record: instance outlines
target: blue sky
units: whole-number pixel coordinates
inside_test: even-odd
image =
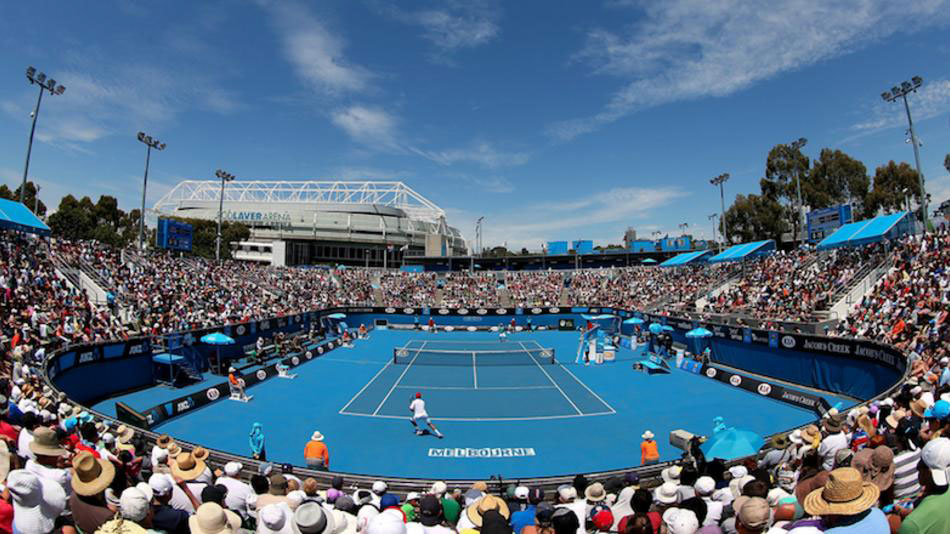
[[[380,0],[335,2],[247,1],[154,3],[108,0],[81,4],[39,1],[4,4],[0,27],[0,179],[14,187],[20,182],[35,91],[22,74],[31,63],[67,86],[65,95],[44,99],[30,171],[52,208],[64,194],[116,195],[125,210],[140,203],[144,148],[134,137],[141,129],[169,144],[152,159],[148,196],[149,207],[182,179],[209,179],[221,167],[243,179],[379,179],[404,181],[447,211],[449,221],[471,238],[473,220],[485,215],[484,243],[538,248],[545,239],[582,239],[617,243],[628,225],[643,235],[658,230],[675,234],[684,221],[697,236],[712,234],[707,215],[719,211],[718,192],[707,179],[728,171],[727,201],[738,193],[757,192],[769,147],[804,136],[810,140],[804,152],[814,158],[822,147],[841,148],[873,168],[891,159],[913,162],[902,107],[881,101],[880,92],[917,74],[926,81],[911,103],[923,144],[922,163],[929,191],[938,201],[950,197],[950,179],[942,163],[950,148],[950,2],[934,0],[903,3],[883,0],[787,1],[762,11],[760,2],[733,0],[608,0],[600,2],[391,2]]]

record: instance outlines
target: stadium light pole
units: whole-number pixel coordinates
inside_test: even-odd
[[[39,217],[38,210],[38,199],[41,188],[39,185],[35,185],[36,193],[35,191],[34,204],[34,208],[33,213],[37,215],[37,217]]]
[[[723,173],[711,179],[709,183],[715,186],[719,186],[721,199],[721,214],[720,219],[723,229],[723,241],[724,243],[728,241],[728,232],[727,223],[724,214],[724,184],[730,177],[730,173]],[[722,250],[722,246],[720,246],[720,251]]]
[[[796,223],[793,227],[797,234],[793,236],[793,240],[799,240],[801,230],[805,226],[803,206],[800,183],[800,175],[796,175],[797,203],[798,204],[797,208]],[[797,140],[789,144],[790,148],[794,151],[800,151],[807,143],[807,138],[802,137]],[[796,160],[796,170],[798,165]]]
[[[145,209],[147,182],[150,160],[150,153],[153,148],[160,151],[165,150],[166,144],[162,143],[157,139],[154,139],[143,132],[138,132],[137,136],[137,140],[147,145],[147,150],[143,183],[142,199],[140,217],[138,247],[139,251],[144,251],[144,229]]]
[[[914,127],[907,97],[908,94],[915,92],[921,87],[923,81],[920,76],[913,76],[910,81],[903,81],[899,86],[895,86],[888,91],[884,91],[881,95],[882,99],[888,102],[893,102],[900,98],[903,101],[908,121],[909,130],[914,151],[916,168],[918,173],[919,184],[921,199],[920,203],[921,215],[923,226],[923,233],[927,233],[927,198],[925,186],[925,181],[920,162],[919,153],[919,144]]]
[[[65,90],[65,86],[57,84],[55,79],[47,78],[46,74],[42,72],[38,72],[35,67],[29,66],[26,71],[26,76],[31,85],[36,84],[39,86],[39,93],[35,108],[32,114],[32,124],[29,138],[24,171],[19,197],[19,202],[24,203],[25,188],[28,176],[32,147],[38,115],[42,99],[44,92],[48,91],[51,96],[62,95]]]
[[[221,186],[219,200],[219,209],[217,225],[216,246],[216,261],[220,261],[220,248],[222,236],[221,232],[223,208],[223,200],[225,183],[235,180],[235,176],[219,169],[214,174],[221,179]]]
[[[713,241],[717,242],[717,246],[722,247],[717,240],[717,234],[715,221],[719,214],[714,213],[709,215],[708,216],[708,220],[712,221],[713,227],[712,237]]]

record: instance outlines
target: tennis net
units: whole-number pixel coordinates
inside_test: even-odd
[[[555,352],[553,348],[535,348],[496,350],[451,350],[416,348],[394,348],[393,353],[393,365],[449,366],[528,366],[552,364],[556,363]]]

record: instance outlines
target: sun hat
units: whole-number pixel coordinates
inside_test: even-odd
[[[800,435],[802,440],[804,444],[811,446],[820,436],[818,426],[811,424],[802,429]]]
[[[596,482],[586,487],[584,493],[585,497],[588,501],[597,502],[603,501],[606,497],[606,493],[603,486],[600,482]]]
[[[35,454],[43,456],[50,456],[56,457],[68,455],[68,451],[61,447],[56,432],[50,428],[46,427],[37,427],[33,432],[33,441],[30,442],[29,449]]]
[[[822,424],[825,430],[830,433],[836,433],[841,432],[843,423],[844,422],[840,416],[833,416],[825,419]]]
[[[665,468],[661,471],[661,477],[664,482],[678,481],[679,480],[682,469],[680,466],[673,466]]]
[[[234,477],[238,476],[243,468],[243,466],[240,462],[236,462],[232,461],[225,464],[224,468],[224,472],[226,476],[230,477]]]
[[[56,518],[62,513],[66,506],[67,499],[64,489],[58,484],[47,479],[38,477],[34,474],[23,469],[18,469],[10,472],[7,478],[6,486],[13,499],[13,523],[15,530],[22,534],[44,533],[53,531]]]
[[[733,480],[734,479],[738,479],[748,475],[748,470],[745,466],[741,465],[733,465],[728,470]]]
[[[654,438],[655,437],[652,431],[648,430],[647,430],[641,435],[642,439],[644,439],[649,440]]]
[[[199,505],[194,515],[188,518],[188,524],[191,534],[209,534],[232,533],[237,531],[241,525],[241,520],[239,516],[233,512],[224,509],[217,503],[210,502]]]
[[[430,493],[437,495],[443,495],[447,490],[447,486],[445,482],[441,481],[436,481],[431,485]]]
[[[96,458],[88,451],[81,451],[72,459],[72,473],[71,486],[78,495],[87,496],[92,496],[102,492],[110,485],[115,475],[115,467],[110,461]]]
[[[898,409],[891,412],[885,419],[886,424],[893,429],[897,429],[899,425],[901,420],[905,418],[907,414],[903,409]]]
[[[338,509],[351,514],[356,514],[358,510],[357,504],[351,496],[347,495],[342,495],[334,501],[334,508]]]
[[[942,437],[930,441],[924,446],[921,455],[921,461],[929,468],[935,485],[942,486],[948,485],[948,481],[950,481],[950,439]]]
[[[783,449],[787,448],[790,443],[789,436],[790,435],[782,433],[784,434],[777,434],[773,436],[770,441],[771,446],[776,449]]]
[[[328,534],[333,533],[336,529],[335,521],[333,515],[326,512],[318,503],[312,502],[307,502],[297,507],[293,517],[297,530],[303,534]]]
[[[170,435],[166,434],[161,434],[156,440],[156,446],[162,449],[166,449],[174,442]]]
[[[202,446],[198,446],[193,449],[191,453],[195,460],[204,461],[210,456],[210,451]]]
[[[173,475],[181,478],[186,481],[191,481],[197,479],[205,469],[206,465],[203,460],[197,460],[191,452],[183,452],[176,456],[176,461],[170,467]]]
[[[849,448],[843,448],[836,451],[833,462],[835,466],[847,466],[853,463],[853,459],[856,454]]]
[[[770,517],[770,507],[767,501],[760,497],[749,497],[741,506],[737,513],[737,520],[746,527],[756,530],[764,528],[768,524]]]
[[[654,499],[663,504],[674,504],[677,500],[677,490],[678,486],[675,482],[669,481],[671,482],[665,482],[654,490]]]
[[[317,431],[314,431],[310,439],[313,441],[322,441],[324,440],[324,436],[321,432]]]
[[[484,513],[490,510],[496,510],[507,520],[510,516],[508,505],[501,499],[490,494],[486,494],[474,504],[466,509],[466,514],[469,520],[477,527],[481,527]]]
[[[166,449],[171,459],[176,459],[178,455],[182,453],[181,447],[177,443],[173,442]]]
[[[803,502],[804,508],[808,514],[817,516],[826,515],[855,515],[864,511],[873,506],[881,493],[877,486],[869,482],[864,482],[859,471],[851,466],[832,470],[823,488],[815,489],[806,496]]]
[[[363,534],[406,534],[407,528],[402,513],[396,510],[387,510],[370,519],[366,526],[363,530]]]
[[[119,501],[119,509],[120,517],[132,521],[142,521],[147,515],[150,505],[150,500],[144,492],[137,487],[129,487],[122,491]]]
[[[147,534],[147,530],[133,521],[125,519],[121,517],[117,517],[102,524],[93,534]]]
[[[910,403],[910,409],[913,414],[919,417],[923,417],[925,412],[927,408],[927,403],[922,399],[917,399]]]
[[[669,534],[693,534],[699,529],[699,522],[694,511],[683,508],[669,508],[662,514],[662,522],[666,527]]]
[[[126,443],[130,441],[134,436],[134,430],[130,427],[123,424],[118,426],[116,430],[116,438],[119,443]]]
[[[258,511],[258,532],[273,533],[281,532],[291,517],[289,508],[280,504],[269,504],[265,506]]]

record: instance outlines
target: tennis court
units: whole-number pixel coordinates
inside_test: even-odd
[[[373,417],[408,419],[406,408],[408,401],[417,393],[422,393],[427,402],[440,407],[439,419],[453,421],[529,420],[606,415],[615,413],[614,409],[568,369],[556,361],[556,349],[542,347],[538,340],[520,337],[515,340],[503,342],[471,340],[448,340],[414,339],[394,350],[394,359],[385,366],[340,410],[340,414]]]

